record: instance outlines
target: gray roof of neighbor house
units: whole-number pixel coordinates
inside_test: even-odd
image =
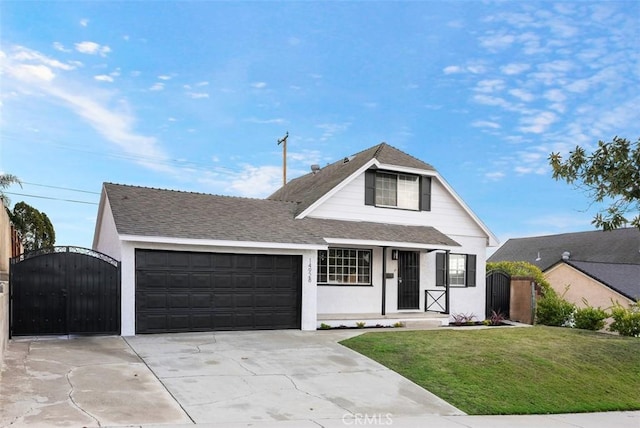
[[[567,261],[567,264],[573,267],[633,300],[640,300],[640,264],[599,263],[595,262]]]
[[[562,259],[562,255],[566,250],[570,253],[569,260],[574,261],[611,263],[630,264],[640,264],[640,231],[636,228],[624,228],[610,231],[592,231],[523,238],[510,239],[488,258],[487,262],[508,261],[526,261],[538,266],[543,272]]]
[[[385,143],[382,143],[326,166],[315,173],[310,173],[292,180],[268,197],[269,200],[290,201],[299,203],[296,210],[296,215],[302,212],[344,180],[374,158],[383,164],[420,169],[424,170],[435,171],[434,167]]]
[[[487,262],[510,261],[527,261],[537,266],[544,272],[557,264],[564,262],[626,296],[632,299],[638,299],[640,295],[640,232],[637,228],[633,227],[607,231],[593,231],[514,239],[510,239],[492,255],[488,258]],[[569,252],[568,259],[563,260],[562,256],[564,252]]]
[[[117,230],[120,235],[252,242],[326,245],[324,238],[335,238],[402,243],[410,243],[427,246],[459,246],[459,244],[434,228],[425,226],[407,226],[376,223],[315,219],[295,220],[296,202],[223,196],[105,183],[104,190],[110,204]]]

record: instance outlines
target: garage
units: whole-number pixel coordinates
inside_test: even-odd
[[[135,293],[136,333],[189,332],[233,330],[301,329],[301,291],[302,287],[301,256],[282,255],[215,253],[135,249]]]

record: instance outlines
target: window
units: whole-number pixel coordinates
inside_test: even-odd
[[[431,177],[405,174],[372,170],[368,170],[365,174],[365,205],[369,205],[383,207],[390,207],[412,210],[431,211]]]
[[[322,249],[318,253],[318,283],[333,284],[356,285],[371,285],[371,250],[365,250],[338,248],[331,248],[327,251]]]
[[[448,257],[449,258],[448,269],[446,267],[446,253],[436,253],[436,286],[445,286],[448,273],[449,285],[453,287],[476,287],[476,255],[468,254],[449,254]]]
[[[466,256],[459,254],[450,254],[449,259],[449,278],[451,286],[465,286],[465,276]]]
[[[376,196],[375,201],[376,205],[397,207],[414,210],[419,210],[420,193],[418,176],[413,176],[400,174],[378,173],[376,176]]]

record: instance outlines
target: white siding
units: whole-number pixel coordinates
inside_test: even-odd
[[[119,237],[108,198],[105,197],[101,215],[99,216],[100,222],[97,226],[96,229],[97,242],[94,242],[94,250],[101,252],[108,255],[117,260],[121,260],[122,256],[121,246]]]
[[[408,225],[431,226],[448,235],[477,236],[486,236],[486,234],[473,219],[439,181],[435,176],[432,180],[432,198],[431,211],[416,211],[368,206],[364,204],[364,174],[362,174],[324,202],[310,213],[308,217],[357,221],[365,221]]]

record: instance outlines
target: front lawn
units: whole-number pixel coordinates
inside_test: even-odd
[[[442,398],[468,414],[537,414],[640,410],[640,339],[565,328],[536,326],[531,328],[446,329],[442,330],[373,332],[345,340],[342,344],[379,362]]]

